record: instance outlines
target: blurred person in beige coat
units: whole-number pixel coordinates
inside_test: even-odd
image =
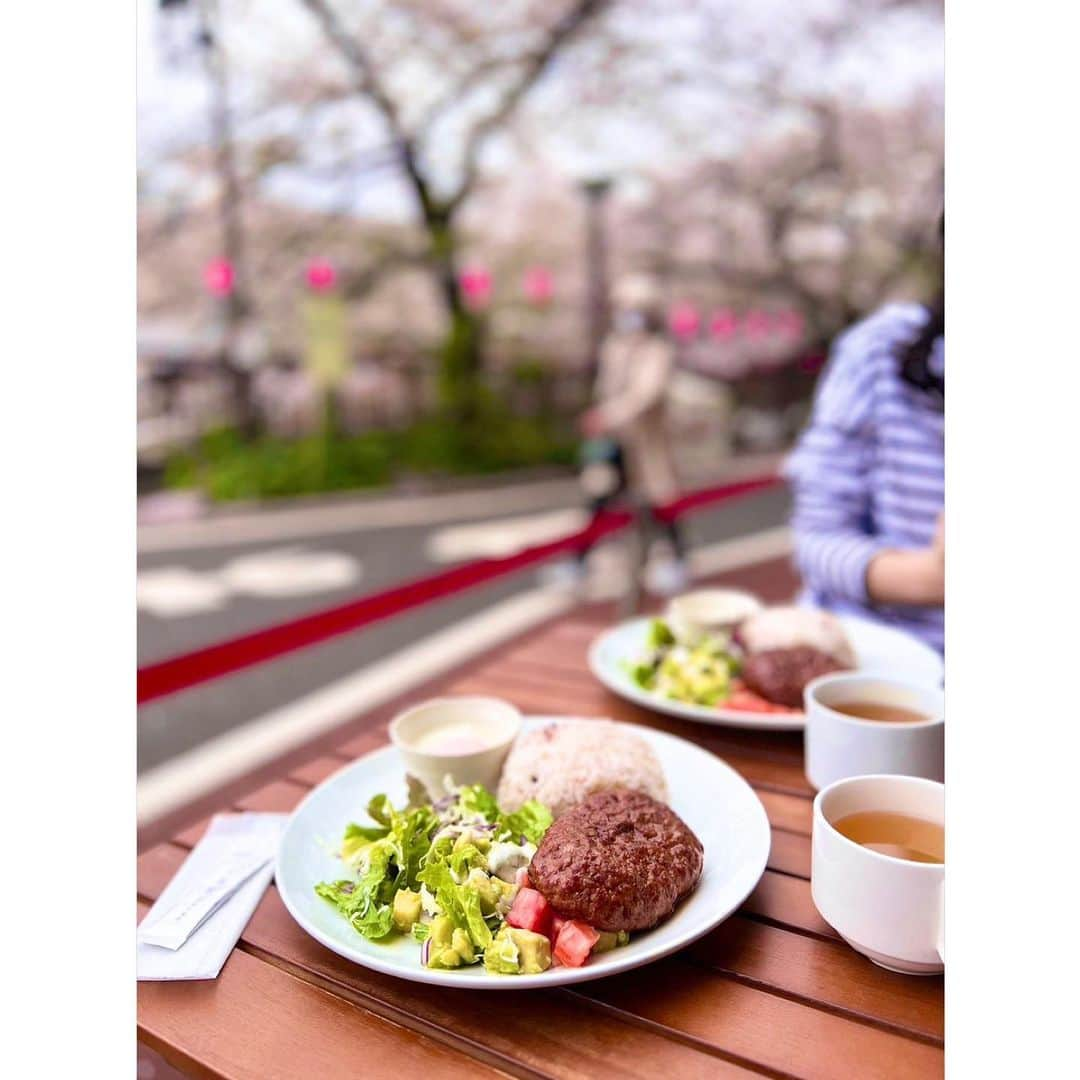
[[[590,489],[589,464],[583,474],[583,482],[592,497],[594,513],[624,491],[651,515],[654,529],[667,539],[671,551],[669,560],[651,564],[648,586],[656,593],[678,592],[686,583],[683,540],[676,524],[655,518],[655,509],[677,497],[679,486],[666,420],[666,396],[675,369],[675,349],[666,334],[661,292],[655,280],[641,274],[620,279],[613,293],[613,327],[602,345],[594,405],[581,417],[580,426],[587,439],[585,457],[593,462],[606,460],[614,475],[608,491]]]

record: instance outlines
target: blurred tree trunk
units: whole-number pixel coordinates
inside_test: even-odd
[[[437,276],[439,291],[447,312],[448,330],[440,354],[439,385],[440,404],[455,420],[467,424],[474,420],[478,411],[483,368],[482,330],[480,318],[466,306],[460,283],[458,250],[454,209],[430,201],[426,194],[422,201],[423,219],[429,240],[430,259]]]
[[[482,55],[476,64],[442,99],[434,103],[418,126],[409,122],[390,89],[387,58],[369,47],[366,37],[347,26],[330,0],[300,0],[318,23],[349,71],[352,90],[375,107],[392,136],[403,175],[415,195],[421,222],[427,235],[427,256],[447,312],[449,328],[441,350],[439,388],[441,404],[467,430],[482,414],[483,322],[466,304],[459,282],[457,214],[477,183],[481,156],[491,139],[510,123],[524,98],[545,73],[554,58],[575,38],[579,31],[609,6],[610,0],[570,0],[554,18],[532,28],[541,33],[517,55]],[[469,123],[462,146],[460,174],[451,184],[443,183],[441,196],[433,163],[420,152],[437,116],[452,108],[486,79],[492,91],[492,106]],[[448,28],[433,11],[426,17],[442,34]],[[419,26],[425,21],[421,9],[409,8]],[[538,25],[542,9],[539,5],[533,18]],[[462,48],[475,48],[475,42],[462,42]]]
[[[221,254],[233,270],[233,283],[226,295],[221,297],[222,339],[220,361],[232,384],[233,405],[239,429],[250,439],[257,435],[257,423],[252,394],[252,372],[238,357],[239,338],[245,321],[251,313],[246,268],[241,186],[236,162],[229,99],[228,67],[220,29],[220,12],[217,0],[199,0],[197,7],[199,18],[199,39],[211,93],[211,126],[215,150],[214,159],[220,187]]]

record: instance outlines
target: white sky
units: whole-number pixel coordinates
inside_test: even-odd
[[[533,156],[551,169],[575,177],[599,172],[624,174],[736,149],[748,123],[706,77],[704,40],[714,40],[712,26],[731,33],[748,58],[770,52],[791,58],[790,79],[883,104],[904,100],[921,88],[939,93],[943,79],[943,34],[939,16],[919,6],[896,8],[869,21],[854,45],[826,69],[808,46],[807,20],[835,14],[844,0],[702,0],[689,14],[674,11],[669,0],[640,0],[618,18],[621,31],[692,74],[685,84],[664,88],[660,124],[654,107],[577,108],[566,96],[577,65],[589,63],[584,51],[566,58],[566,68],[536,88],[517,128]],[[172,198],[195,198],[201,193],[185,169],[168,164],[171,155],[208,142],[208,93],[200,58],[190,49],[186,63],[172,67],[163,62],[161,22],[156,0],[139,0],[138,59],[138,159],[147,191]],[[298,113],[286,106],[250,125],[253,104],[265,96],[267,81],[307,64],[335,62],[316,25],[297,0],[223,0],[226,42],[232,62],[232,94],[240,132],[295,131]],[[331,182],[318,176],[318,166],[340,157],[334,139],[342,130],[351,155],[379,146],[386,137],[368,109],[356,102],[324,111],[304,140],[305,164],[282,166],[266,176],[264,194],[313,209],[343,209],[367,216],[396,219],[411,214],[413,204],[391,170],[360,172],[353,170]],[[454,131],[467,118],[466,107],[450,115],[435,144],[440,173],[453,173],[460,143]],[[438,71],[430,61],[419,60],[394,72],[404,86],[437,86]],[[520,160],[512,141],[500,140],[484,160],[489,171],[511,170]],[[194,26],[180,18],[176,38],[188,41]]]

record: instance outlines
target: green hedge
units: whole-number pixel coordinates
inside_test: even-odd
[[[465,427],[432,417],[401,431],[373,431],[353,436],[325,432],[294,440],[266,437],[247,442],[234,429],[222,429],[206,434],[195,448],[174,454],[165,469],[165,485],[172,488],[200,488],[216,501],[334,492],[385,485],[401,475],[413,474],[459,476],[495,473],[506,470],[544,465],[572,465],[576,459],[576,441],[549,418],[518,418],[493,414]]]

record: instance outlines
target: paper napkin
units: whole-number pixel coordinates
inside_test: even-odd
[[[137,931],[137,978],[141,980],[192,980],[216,978],[272,878],[277,847],[287,814],[246,813],[215,816],[208,830],[144,918]]]

